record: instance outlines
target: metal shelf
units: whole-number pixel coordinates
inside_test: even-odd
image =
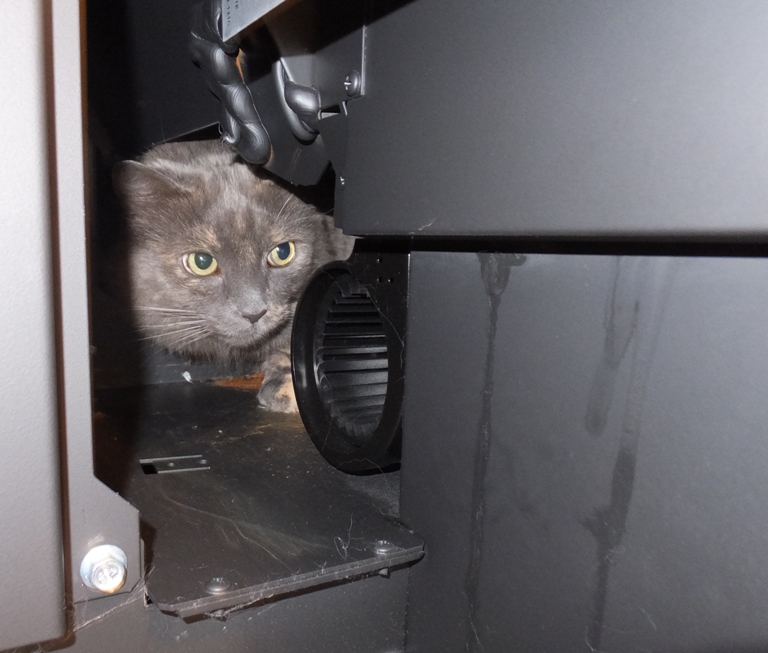
[[[162,611],[186,618],[202,615],[225,617],[230,611],[305,590],[352,580],[411,563],[423,556],[423,542],[398,521],[399,473],[347,476],[326,463],[309,440],[298,416],[270,413],[257,406],[254,388],[234,388],[210,383],[149,385],[135,390],[101,392],[96,421],[96,466],[99,477],[139,509],[142,519],[142,536],[146,546],[147,594]]]

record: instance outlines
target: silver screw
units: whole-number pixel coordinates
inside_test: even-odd
[[[221,594],[225,592],[230,588],[231,584],[228,580],[222,577],[217,577],[210,580],[205,584],[204,588],[207,593],[216,595]]]
[[[395,551],[397,547],[393,544],[385,540],[379,540],[373,545],[373,550],[376,555],[385,555],[391,553]]]
[[[361,84],[362,82],[360,72],[353,70],[346,77],[344,83],[346,94],[350,97],[358,95],[361,90]]]
[[[113,545],[101,545],[91,549],[83,559],[80,568],[80,576],[86,586],[106,594],[114,593],[124,585],[127,575],[127,557],[123,550]]]

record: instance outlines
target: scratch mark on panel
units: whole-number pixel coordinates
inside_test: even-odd
[[[617,285],[630,284],[631,288],[614,288],[614,296],[636,298],[630,302],[635,307],[632,328],[628,338],[634,334],[634,344],[629,383],[619,441],[618,451],[613,471],[609,504],[598,508],[582,522],[597,542],[597,563],[591,616],[587,632],[587,643],[592,651],[600,651],[608,593],[610,569],[620,559],[624,549],[621,544],[624,535],[633,491],[643,407],[650,370],[673,277],[674,260],[666,258],[644,258],[636,263],[640,274],[617,275]]]
[[[470,628],[466,635],[465,649],[469,651],[483,650],[483,646],[474,625],[477,608],[477,596],[482,554],[485,504],[485,487],[492,437],[491,411],[492,407],[495,346],[498,312],[502,296],[508,283],[511,266],[524,264],[525,258],[514,254],[484,253],[478,255],[481,267],[481,273],[488,296],[489,310],[484,386],[481,415],[474,462],[470,547],[470,559],[465,582],[465,591],[469,604],[469,615]]]
[[[647,273],[648,260],[636,257],[626,257],[620,256],[615,258],[615,271],[612,291],[606,302],[604,323],[605,335],[603,357],[596,371],[590,392],[585,420],[585,425],[588,432],[594,435],[601,435],[606,427],[608,412],[612,402],[616,377],[619,366],[625,355],[637,327],[638,313]]]

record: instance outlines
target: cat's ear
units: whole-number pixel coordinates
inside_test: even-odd
[[[159,202],[170,199],[176,199],[188,192],[184,185],[177,179],[158,169],[136,161],[123,161],[118,164],[113,171],[113,181],[115,189],[119,196],[129,203],[136,202]]]

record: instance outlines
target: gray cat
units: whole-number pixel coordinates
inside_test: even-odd
[[[121,162],[115,172],[115,185],[125,208],[129,235],[124,258],[131,306],[138,328],[160,346],[198,359],[215,360],[252,359],[262,361],[265,378],[257,398],[260,404],[272,411],[295,412],[296,403],[290,376],[289,339],[296,302],[312,273],[324,263],[349,257],[354,241],[335,228],[331,220],[243,162],[230,147],[211,140],[159,145],[136,161]]]

